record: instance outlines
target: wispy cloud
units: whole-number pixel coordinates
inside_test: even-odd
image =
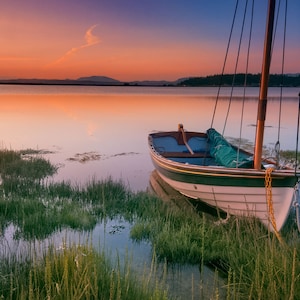
[[[86,43],[77,47],[72,48],[68,51],[61,57],[52,64],[55,65],[61,63],[66,60],[72,56],[76,53],[85,48],[90,47],[97,44],[101,42],[101,41],[98,36],[93,35],[93,32],[92,32],[97,25],[96,23],[95,25],[93,25],[89,28],[88,29],[85,34],[85,41]]]
[[[96,36],[92,34],[93,29],[98,25],[96,24],[92,26],[86,31],[85,37],[86,43],[85,47],[87,46],[91,46],[99,43],[100,41],[100,39]]]

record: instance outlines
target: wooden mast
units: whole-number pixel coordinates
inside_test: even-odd
[[[265,38],[263,58],[261,78],[258,108],[256,132],[255,144],[254,155],[254,169],[261,169],[261,162],[263,143],[264,129],[266,112],[267,104],[267,98],[268,88],[269,74],[271,59],[273,28],[274,24],[275,4],[275,0],[269,0],[268,9],[268,16],[267,20]]]

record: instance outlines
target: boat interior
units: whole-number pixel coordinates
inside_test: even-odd
[[[238,149],[225,140],[223,136],[213,129],[209,129],[206,133],[184,131],[183,127],[180,123],[177,131],[155,133],[150,135],[151,137],[153,146],[160,155],[171,160],[182,163],[206,166],[219,166],[228,167],[249,168],[253,168],[253,155],[244,151]]]
[[[184,132],[184,134],[180,131],[174,131],[170,132],[159,132],[151,135],[154,148],[158,153],[164,157],[172,160],[178,162],[199,165],[216,165],[216,161],[210,154],[210,146],[208,142],[208,137],[206,133],[194,132]]]

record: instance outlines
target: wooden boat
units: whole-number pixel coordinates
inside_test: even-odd
[[[298,175],[295,170],[286,168],[277,168],[276,165],[262,159],[262,151],[267,98],[268,84],[275,5],[275,0],[270,0],[269,3],[261,80],[256,129],[256,135],[254,151],[254,155],[238,149],[225,140],[215,129],[211,128],[204,132],[186,132],[181,124],[176,131],[158,132],[149,134],[148,140],[152,161],[160,177],[176,190],[188,197],[201,200],[207,204],[218,208],[232,215],[256,217],[272,231],[278,232],[282,229],[290,212],[291,206],[296,197],[295,189],[298,184]]]

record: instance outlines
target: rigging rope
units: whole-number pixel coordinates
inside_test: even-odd
[[[230,109],[231,107],[233,93],[235,81],[236,73],[237,75],[237,70],[240,54],[240,52],[244,30],[245,21],[247,9],[248,4],[248,0],[247,0],[245,6],[241,31],[238,47],[237,55],[234,72],[231,89],[231,92],[228,106],[224,124],[222,135],[224,135],[225,130],[227,123],[228,118]]]
[[[251,15],[250,26],[249,35],[248,46],[246,64],[245,74],[244,85],[242,103],[242,109],[240,123],[239,142],[238,146],[237,157],[237,165],[239,161],[239,155],[241,144],[242,134],[243,126],[244,110],[246,94],[247,79],[249,62],[250,53],[250,49],[252,37],[253,20],[254,12],[254,0],[252,0],[252,6]]]
[[[278,142],[280,139],[281,121],[281,116],[282,98],[283,90],[284,76],[285,58],[285,53],[286,37],[286,33],[287,15],[287,5],[288,1],[286,0],[285,3],[285,9],[284,28],[283,42],[282,49],[282,66],[281,73],[282,79],[281,83],[280,96],[280,106],[279,113],[278,132]]]
[[[275,145],[275,149],[277,166],[279,165],[280,147],[280,141],[281,121],[282,102],[283,94],[284,76],[285,56],[286,34],[287,14],[287,5],[288,1],[287,0],[285,1],[284,24],[283,42],[282,47],[282,57],[281,76],[280,95],[279,107],[278,122],[278,134],[277,141]],[[280,0],[279,4],[279,6],[281,2]],[[279,8],[278,6],[278,10],[279,12]]]
[[[230,32],[229,38],[228,42],[225,56],[221,74],[219,86],[218,88],[216,100],[215,104],[212,118],[211,125],[210,127],[212,128],[213,126],[216,110],[219,98],[222,82],[223,77],[224,75],[227,59],[232,36],[234,26],[235,22],[238,5],[239,1],[237,0],[236,3],[233,19]]]

